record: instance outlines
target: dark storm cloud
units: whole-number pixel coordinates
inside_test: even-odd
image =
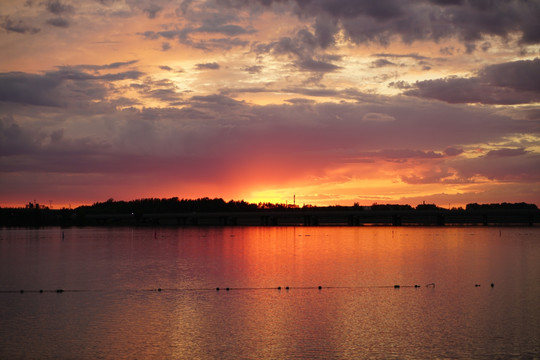
[[[23,34],[35,34],[40,32],[40,28],[34,27],[25,23],[21,20],[15,21],[8,17],[5,17],[0,25],[5,31],[9,32],[13,32]]]
[[[181,25],[161,31],[146,31],[141,34],[148,39],[156,39],[163,38],[169,40],[176,39],[179,43],[205,50],[218,49],[230,49],[234,47],[241,47],[246,46],[249,42],[240,38],[242,35],[252,34],[257,31],[250,26],[239,25],[239,20],[237,12],[218,5],[212,1],[208,1],[192,6],[192,1],[184,1],[175,12],[180,21]],[[198,34],[208,34],[215,37],[214,38],[194,36]]]
[[[67,4],[63,3],[59,0],[50,0],[45,3],[45,5],[47,10],[52,13],[56,15],[60,15],[74,12],[74,9],[72,5]]]
[[[251,32],[237,25],[224,25],[222,26],[218,26],[195,28],[188,28],[173,30],[157,31],[147,31],[140,34],[149,40],[155,40],[160,38],[164,38],[170,40],[176,39],[180,43],[191,46],[195,48],[206,50],[217,48],[220,49],[230,49],[234,47],[243,47],[249,44],[249,42],[235,37],[230,38],[229,36],[235,36],[231,34],[246,34]],[[228,37],[222,38],[200,39],[194,40],[190,35],[195,33],[210,33],[227,36]],[[167,45],[162,46],[162,50],[166,51],[171,48],[168,43],[163,43]]]
[[[147,16],[150,19],[154,19],[158,13],[162,11],[163,8],[162,7],[155,4],[151,4],[147,6],[149,7],[144,8],[143,11]]]
[[[114,81],[125,80],[130,79],[135,80],[141,77],[144,73],[137,71],[125,71],[127,72],[123,72],[115,74],[108,74],[97,76],[94,77],[94,79],[110,81]]]
[[[63,18],[55,18],[47,20],[47,24],[51,25],[56,27],[65,28],[69,27],[70,24],[69,21]]]
[[[232,24],[223,24],[219,25],[215,24],[204,24],[198,28],[186,29],[186,33],[213,33],[222,34],[228,36],[236,36],[244,34],[249,34],[255,31],[252,29],[247,29],[241,26]]]
[[[158,99],[164,102],[174,103],[179,101],[182,99],[182,95],[177,92],[174,88],[164,88],[162,89],[157,89],[149,91],[146,95],[153,98]]]
[[[143,84],[135,83],[131,84],[130,87],[135,90],[143,97],[149,98],[156,99],[169,104],[169,106],[173,106],[183,101],[184,94],[182,92],[178,92],[178,88],[172,81],[164,79],[165,80],[153,80],[150,78],[146,78]],[[173,69],[165,66],[165,70],[170,71],[174,71]]]
[[[434,1],[416,0],[410,1],[386,0],[379,1],[365,0],[293,0],[289,1],[277,0],[231,0],[226,3],[230,6],[244,6],[249,3],[268,7],[274,4],[293,4],[291,11],[303,18],[308,17],[330,19],[339,24],[336,29],[323,33],[326,41],[338,33],[338,28],[343,29],[345,36],[356,43],[373,42],[388,44],[392,36],[396,35],[406,42],[421,40],[438,40],[454,36],[469,44],[469,51],[473,50],[470,44],[488,34],[505,38],[512,33],[520,33],[522,43],[533,44],[540,42],[540,1],[522,1],[518,0],[500,1],[485,0],[443,1]],[[317,34],[322,38],[322,34]]]
[[[527,60],[491,65],[481,70],[476,77],[467,78],[451,77],[440,79],[420,81],[416,82],[413,89],[405,91],[406,95],[442,100],[451,103],[476,103],[509,105],[536,102],[540,100],[540,59]]]
[[[52,106],[58,106],[59,102],[57,96],[57,89],[63,80],[55,76],[30,74],[20,72],[0,73],[0,101],[5,102],[3,101],[35,105]]]
[[[428,0],[432,3],[439,5],[447,6],[450,5],[460,5],[465,1],[463,0]]]
[[[295,105],[311,105],[315,103],[315,101],[313,100],[302,98],[293,98],[289,99],[284,100],[288,103]]]
[[[322,12],[338,18],[354,18],[362,15],[366,15],[381,20],[392,19],[398,17],[403,14],[403,10],[400,1],[394,0],[364,1],[351,1],[345,0],[319,1],[315,0],[313,1],[295,0],[296,4],[298,5],[300,10],[310,11],[317,13]]]
[[[252,66],[248,66],[243,68],[243,70],[251,74],[256,74],[261,72],[264,67],[259,65],[254,65]]]
[[[139,60],[129,60],[131,61],[120,62],[116,62],[108,64],[100,65],[95,65],[85,64],[70,66],[63,66],[57,67],[61,70],[70,71],[70,70],[85,71],[92,71],[97,72],[103,70],[119,69],[120,68],[136,64]]]
[[[163,42],[161,46],[161,50],[163,51],[167,51],[171,49],[171,45],[167,42]]]
[[[458,149],[453,147],[449,147],[445,149],[444,152],[447,156],[456,156],[462,153],[463,153],[463,149]]]
[[[9,102],[33,105],[46,106],[60,106],[74,100],[81,101],[92,99],[102,99],[108,90],[104,83],[122,80],[137,79],[144,74],[137,71],[129,71],[112,74],[94,75],[83,72],[75,68],[64,67],[56,71],[49,72],[42,74],[33,74],[18,72],[0,73],[0,102]]]
[[[116,62],[109,64],[104,65],[100,65],[95,68],[99,69],[115,69],[130,65],[132,65],[138,62],[138,60],[130,60],[132,61],[120,62]]]
[[[396,66],[396,64],[392,62],[385,59],[379,59],[374,61],[373,61],[370,66],[370,67],[375,68],[379,68],[389,66]]]
[[[195,65],[196,69],[201,70],[216,70],[220,68],[220,66],[218,63],[214,62],[210,63],[200,63]]]
[[[367,152],[358,154],[359,158],[381,158],[386,159],[391,161],[396,160],[419,159],[439,159],[444,157],[444,154],[439,153],[432,151],[427,151],[408,149],[383,149],[383,150],[371,152]]]
[[[514,181],[538,181],[540,178],[540,168],[538,165],[540,162],[540,156],[533,153],[521,155],[517,154],[514,156],[488,156],[471,159],[464,159],[453,162],[453,167],[457,170],[457,175],[461,178],[472,178],[475,176],[482,176],[491,180]]]
[[[14,122],[13,118],[5,117],[0,119],[0,154],[7,156],[30,153],[35,150],[37,146],[37,142],[30,133],[26,131],[19,125]]]
[[[540,57],[533,60],[524,60],[487,66],[484,70],[480,72],[480,77],[485,81],[491,85],[511,88],[518,91],[530,91],[540,93]]]
[[[385,58],[389,57],[392,58],[409,58],[417,60],[428,60],[431,58],[417,54],[413,53],[409,54],[403,54],[383,53],[378,53],[370,55],[374,57]]]
[[[195,96],[191,97],[191,100],[198,104],[194,104],[194,106],[200,106],[200,103],[204,103],[206,107],[208,104],[223,106],[226,108],[228,108],[232,106],[236,106],[242,104],[242,102],[223,95],[219,95],[215,95],[199,96]]]
[[[109,6],[114,3],[120,0],[95,0],[98,2],[103,5],[108,6]]]
[[[516,149],[508,148],[502,148],[504,149],[493,150],[489,151],[486,155],[488,157],[512,157],[524,155],[528,152],[523,148],[514,148]]]
[[[193,47],[203,49],[203,50],[216,49],[229,50],[236,47],[244,47],[248,45],[249,41],[242,40],[238,38],[214,38],[216,39],[203,40],[196,42],[191,43]]]
[[[342,68],[329,62],[320,61],[312,59],[304,59],[296,63],[301,70],[316,72],[331,72]]]
[[[259,87],[253,87],[243,88],[237,87],[239,88],[223,88],[219,90],[219,94],[221,95],[230,96],[237,96],[238,94],[247,93],[257,93],[272,92],[276,91],[267,88]]]
[[[309,30],[304,28],[299,30],[291,37],[282,37],[276,41],[268,43],[258,43],[253,46],[253,50],[259,54],[266,53],[270,53],[276,56],[285,56],[292,60],[294,65],[301,70],[321,73],[332,72],[341,68],[332,62],[339,61],[341,56],[322,53],[323,49],[316,36]]]

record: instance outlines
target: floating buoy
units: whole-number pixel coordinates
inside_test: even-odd
[[[289,287],[288,286],[284,289],[289,290]]]
[[[58,293],[62,293],[65,291],[62,289],[57,289],[56,292]]]
[[[231,289],[227,287],[226,290],[227,291],[229,291]]]
[[[43,293],[43,290],[41,289],[38,291],[41,293]]]
[[[318,286],[318,289],[321,290],[322,288],[322,286]]]
[[[480,287],[480,284],[475,284],[475,287]]]
[[[219,291],[221,289],[218,287],[216,287],[216,291]]]
[[[21,289],[20,292],[21,294],[24,293],[24,290]]]
[[[492,282],[490,286],[493,288],[494,286],[494,282],[493,284]]]
[[[414,285],[415,288],[420,288],[420,285]]]
[[[278,285],[277,290],[281,290],[281,286],[279,286]]]
[[[163,290],[160,288],[158,288],[158,292],[161,292]]]
[[[400,287],[400,285],[394,285],[395,290],[396,289],[399,289]]]

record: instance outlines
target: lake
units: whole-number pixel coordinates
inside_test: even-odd
[[[387,359],[540,359],[540,227],[412,227],[244,227],[80,228],[0,229],[0,359]]]

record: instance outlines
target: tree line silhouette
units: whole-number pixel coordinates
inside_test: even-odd
[[[176,196],[171,198],[145,198],[128,201],[116,201],[111,198],[106,201],[78,207],[74,209],[51,209],[46,206],[35,203],[28,203],[25,208],[0,208],[0,226],[61,226],[86,225],[85,217],[96,215],[115,215],[130,214],[136,218],[146,214],[185,213],[224,213],[268,211],[274,210],[285,211],[319,211],[324,212],[345,210],[364,211],[381,211],[385,212],[398,211],[416,212],[429,211],[452,212],[470,212],[492,210],[508,211],[527,210],[538,211],[537,205],[522,202],[518,203],[467,204],[465,208],[444,209],[434,204],[419,204],[414,208],[410,205],[388,204],[379,204],[375,203],[370,206],[360,206],[357,202],[352,206],[323,206],[305,205],[301,207],[295,204],[249,203],[243,200],[238,201],[232,200],[227,202],[220,198],[180,199]]]

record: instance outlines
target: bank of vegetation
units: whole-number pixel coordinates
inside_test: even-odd
[[[96,219],[128,219],[127,224],[141,224],[144,217],[152,216],[156,219],[158,214],[178,214],[178,215],[219,213],[224,214],[268,214],[278,212],[282,214],[292,213],[297,214],[323,214],[342,213],[346,212],[350,214],[389,213],[399,216],[420,216],[427,213],[433,213],[442,216],[446,214],[458,215],[465,219],[467,215],[476,216],[480,213],[491,213],[495,212],[501,216],[519,213],[529,217],[528,224],[535,224],[540,212],[536,204],[523,203],[467,204],[465,208],[444,209],[434,204],[420,204],[415,207],[410,205],[388,204],[373,204],[369,206],[361,206],[357,204],[350,206],[321,206],[305,205],[301,207],[295,204],[251,203],[232,200],[227,202],[220,198],[181,199],[175,197],[171,198],[147,198],[128,201],[116,201],[112,199],[87,206],[81,206],[74,209],[54,209],[35,203],[29,203],[23,208],[0,208],[0,227],[61,226],[75,226],[96,225]],[[119,222],[109,221],[112,225]]]

